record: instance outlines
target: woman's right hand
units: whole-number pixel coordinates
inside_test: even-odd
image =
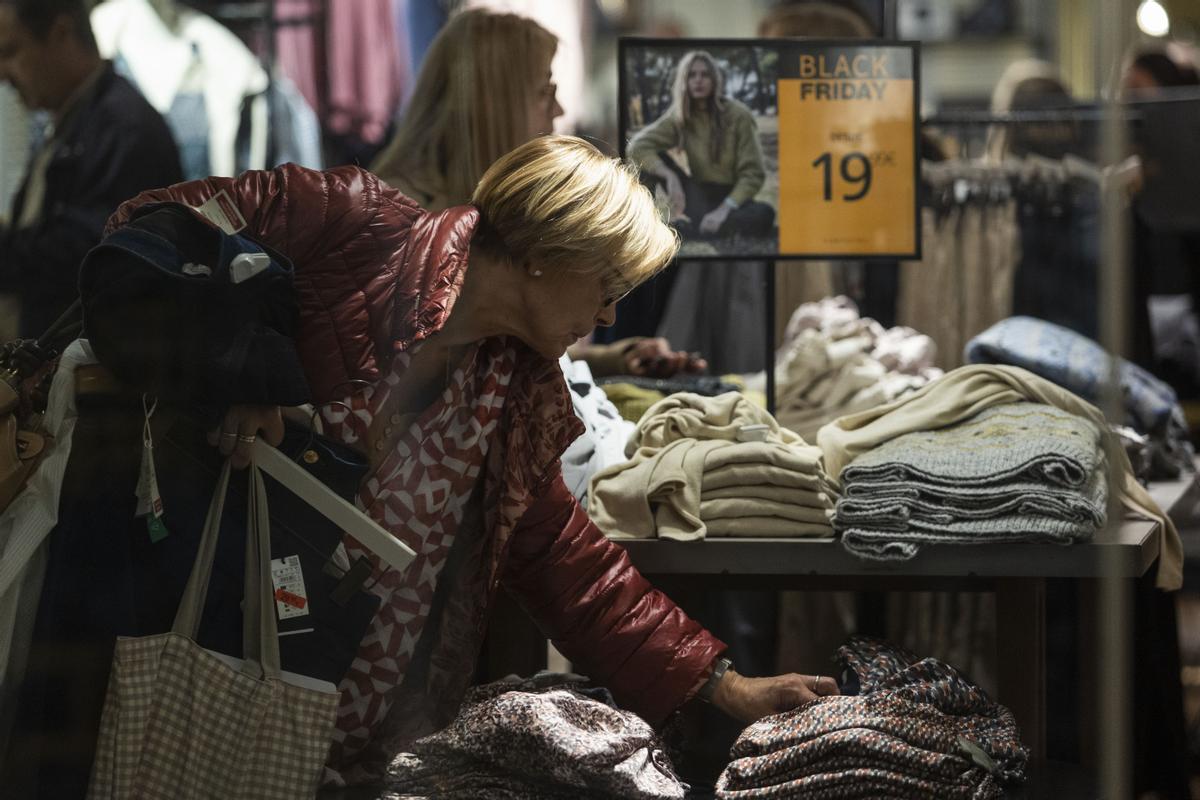
[[[284,427],[280,406],[239,405],[230,407],[220,425],[207,433],[209,444],[217,446],[222,455],[232,456],[232,466],[236,469],[241,469],[249,465],[252,445],[259,435],[269,444],[276,447],[283,441]]]

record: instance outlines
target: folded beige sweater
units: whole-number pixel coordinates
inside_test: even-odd
[[[708,535],[712,537],[752,537],[775,538],[833,538],[833,531],[828,523],[804,523],[772,517],[743,517],[743,518],[715,520],[708,525]]]
[[[801,527],[813,518],[826,525],[823,512],[836,501],[834,484],[825,477],[819,449],[809,445],[793,433],[781,428],[769,414],[734,392],[712,398],[680,393],[657,403],[644,415],[627,448],[631,461],[601,471],[593,477],[589,491],[589,516],[608,536],[615,538],[670,538],[684,540],[703,538],[708,530],[704,509],[711,515],[737,499],[736,487],[752,487],[756,494],[742,493],[741,499],[752,499],[758,517],[783,519]],[[736,441],[748,425],[758,426],[766,441]],[[704,496],[704,489],[726,491],[712,499]],[[704,499],[716,504],[701,508]]]
[[[785,503],[780,503],[751,499],[705,499],[700,502],[700,516],[702,521],[710,525],[714,520],[725,519],[767,517],[805,523],[828,524],[833,510]]]
[[[689,393],[674,394],[653,405],[642,417],[626,449],[626,455],[631,457],[640,448],[658,448],[680,439],[739,441],[739,434],[745,425],[763,425],[767,426],[767,441],[784,444],[795,444],[807,447],[798,435],[780,426],[773,416],[737,392],[729,392],[715,397],[706,397]]]
[[[762,464],[747,463],[743,464],[730,464],[720,467],[706,469],[703,478],[703,489],[705,493],[718,489],[756,485],[799,489],[814,492],[837,493],[837,485],[824,475],[816,475]]]
[[[832,509],[836,504],[836,496],[822,491],[812,491],[807,489],[782,487],[769,484],[751,485],[737,485],[714,489],[709,487],[707,476],[702,486],[702,502],[718,500],[749,500],[766,501],[767,505],[780,505],[784,504],[811,508]],[[781,516],[775,513],[770,516]]]

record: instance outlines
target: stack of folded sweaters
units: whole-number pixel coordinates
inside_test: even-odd
[[[608,536],[615,538],[672,538],[686,541],[711,536],[832,536],[829,519],[837,497],[836,483],[824,473],[820,450],[780,426],[772,416],[736,392],[709,398],[687,393],[673,395],[652,406],[642,418],[626,449],[629,461],[594,475],[589,492],[589,516]]]
[[[942,374],[934,365],[937,347],[929,337],[905,327],[886,329],[873,319],[860,317],[856,306],[847,297],[837,297],[802,305],[791,316],[783,345],[776,356],[777,410],[780,423],[810,441],[814,441],[818,428],[838,417],[878,406],[916,390]]]
[[[1098,428],[1090,421],[1050,405],[1022,402],[991,407],[957,425],[901,435],[857,457],[841,474],[845,494],[838,504],[833,522],[849,551],[868,559],[901,560],[914,557],[924,543],[988,543],[1014,541],[1037,541],[1066,544],[1089,538],[1105,524],[1108,493],[1107,465]]]
[[[843,695],[823,697],[793,711],[765,718],[745,729],[732,749],[733,760],[718,779],[716,796],[721,800],[750,800],[791,797],[848,798],[941,798],[971,800],[1000,797],[1005,786],[1022,782],[1028,754],[1021,745],[1015,720],[1007,709],[991,701],[984,692],[950,666],[934,659],[918,660],[914,655],[875,640],[855,638],[837,652],[844,667]]]
[[[622,711],[571,688],[522,686],[519,690],[504,681],[471,689],[458,716],[444,730],[414,742],[414,752],[398,754],[391,763],[382,800],[571,800],[582,797],[617,800],[683,800],[688,788],[679,779],[661,743],[649,724],[630,712]]]

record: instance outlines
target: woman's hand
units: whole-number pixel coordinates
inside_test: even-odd
[[[647,338],[637,342],[624,353],[625,372],[631,375],[661,378],[670,377],[680,372],[695,373],[703,372],[707,367],[707,361],[682,351],[673,351],[665,338]]]
[[[702,219],[700,225],[700,232],[704,234],[714,234],[718,232],[730,214],[730,208],[726,203],[722,203],[714,209],[706,214]]]
[[[222,455],[232,456],[232,466],[238,470],[249,465],[252,444],[259,435],[272,446],[277,446],[283,441],[284,427],[280,407],[274,406],[243,405],[230,407],[220,426],[208,432],[208,442],[218,447]]]
[[[793,673],[778,676],[761,678],[747,678],[730,669],[724,674],[713,693],[712,704],[739,721],[748,724],[764,717],[797,708],[821,696],[840,694],[836,682],[829,676],[802,675]]]

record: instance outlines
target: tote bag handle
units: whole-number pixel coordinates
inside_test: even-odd
[[[252,463],[249,468],[248,510],[246,532],[246,556],[243,607],[243,672],[261,678],[278,678],[280,674],[280,661],[270,567],[270,525],[265,486],[260,470]],[[197,638],[210,580],[231,471],[228,459],[221,469],[205,521],[196,558],[177,611],[172,631],[193,641]]]

